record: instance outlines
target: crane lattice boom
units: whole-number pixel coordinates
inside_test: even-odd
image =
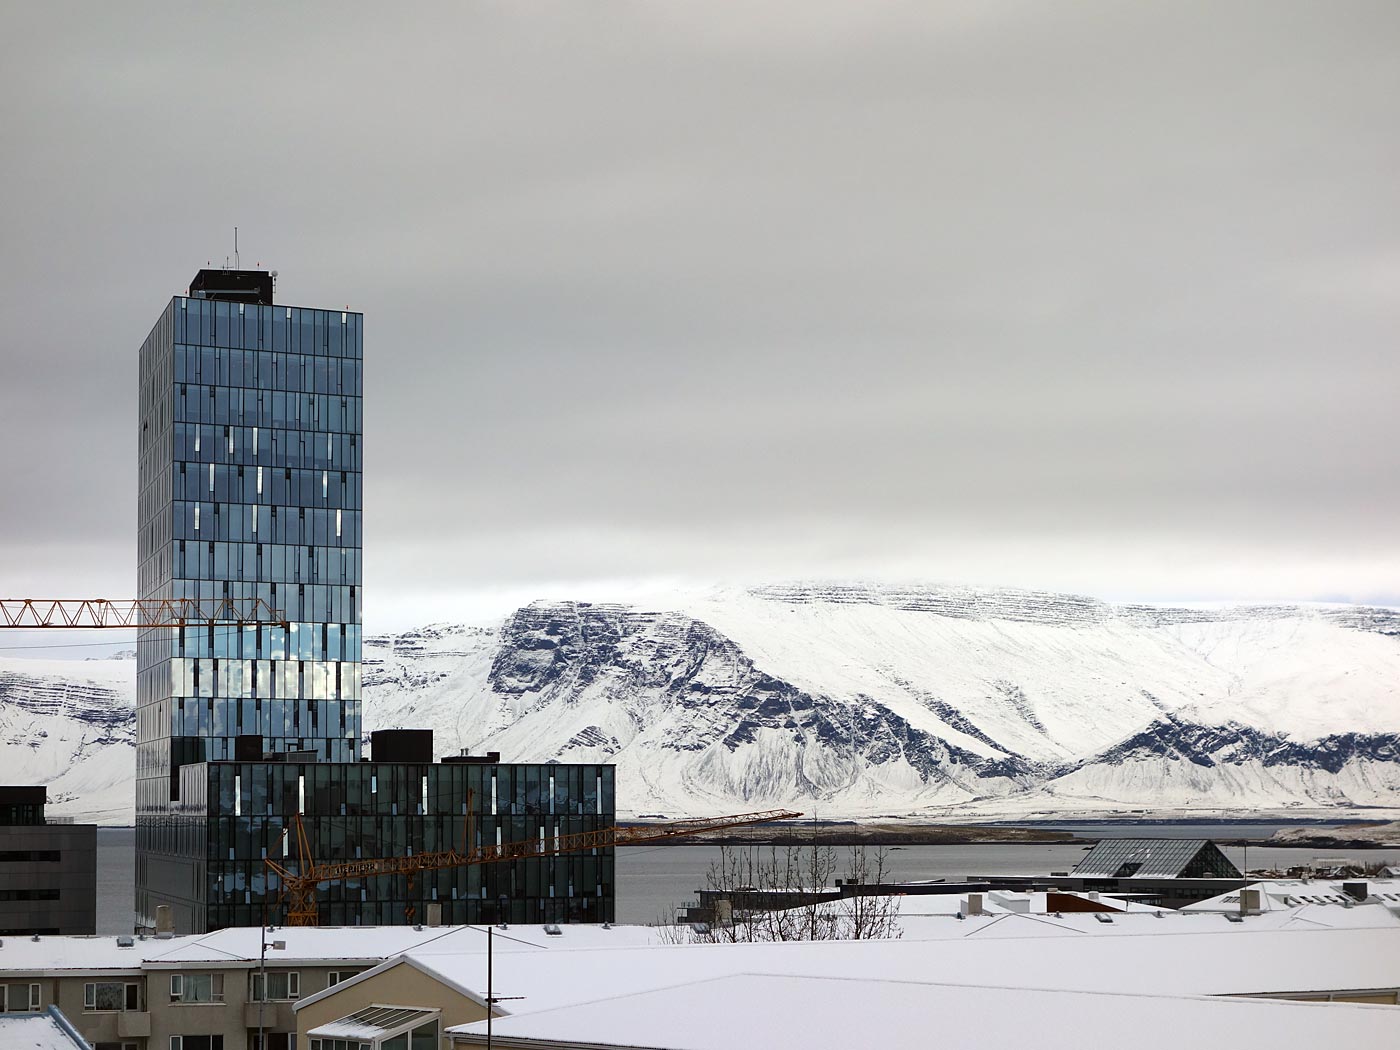
[[[627,827],[613,826],[595,831],[476,847],[466,852],[451,850],[416,854],[411,856],[314,863],[299,814],[294,820],[301,862],[296,873],[268,858],[264,863],[281,879],[288,902],[288,926],[314,926],[318,924],[316,890],[319,883],[389,875],[413,876],[424,872],[623,845],[629,845],[802,817],[800,812],[773,810],[751,813]]]
[[[114,601],[103,599],[0,599],[0,627],[49,629],[62,628],[88,629],[97,628],[151,629],[156,628],[221,625],[252,626],[288,626],[284,614],[256,598],[244,600],[225,599],[202,601],[191,599],[142,599]]]

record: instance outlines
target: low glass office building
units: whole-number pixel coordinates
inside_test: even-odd
[[[403,856],[463,847],[468,832],[474,845],[522,842],[549,843],[557,837],[609,828],[615,821],[614,767],[606,765],[361,762],[352,764],[218,762],[189,767],[181,794],[189,809],[178,821],[180,838],[188,838],[192,853],[206,857],[207,877],[201,896],[179,903],[205,917],[208,928],[259,925],[281,889],[263,861],[264,855],[293,867],[298,854],[292,814],[300,814],[315,861]],[[323,884],[318,892],[320,925],[381,925],[424,922],[431,903],[439,904],[443,923],[601,922],[614,920],[614,856],[611,848],[427,872],[414,877],[388,876]],[[266,920],[281,923],[286,917],[271,909]]]

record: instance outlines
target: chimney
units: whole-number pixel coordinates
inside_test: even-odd
[[[172,909],[169,905],[158,905],[156,911],[156,920],[155,935],[160,938],[171,938],[174,934]]]
[[[964,916],[980,915],[985,914],[983,908],[983,895],[979,893],[970,893],[962,903],[960,909],[960,914]]]
[[[432,927],[443,926],[443,913],[442,904],[440,901],[427,902],[426,909],[427,926]]]

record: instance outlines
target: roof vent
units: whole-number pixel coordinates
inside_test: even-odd
[[[37,933],[32,936],[31,940],[34,942],[40,942],[40,937]]]
[[[117,937],[116,944],[118,948],[133,948],[135,943],[134,937],[128,935]]]
[[[1094,915],[1097,921],[1104,924],[1112,924],[1113,920],[1111,916],[1101,912],[1096,912]]]
[[[1342,890],[1348,896],[1357,901],[1365,901],[1369,895],[1369,887],[1366,881],[1350,881],[1342,883]]]
[[[600,925],[603,930],[610,930],[613,928],[611,923],[605,922]],[[0,942],[1,945],[4,942]]]
[[[1243,919],[1240,915],[1228,912],[1223,914],[1227,921],[1234,923],[1242,923]]]
[[[556,936],[562,935],[562,931],[558,924],[551,923],[544,924],[543,929],[547,935]]]

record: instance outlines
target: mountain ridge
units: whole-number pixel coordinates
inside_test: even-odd
[[[1002,589],[807,582],[685,595],[647,609],[616,603],[540,600],[488,624],[440,624],[366,639],[363,672],[365,728],[433,727],[439,754],[499,750],[507,761],[611,761],[619,766],[619,813],[686,815],[785,805],[834,817],[946,820],[1103,815],[1150,810],[1344,815],[1400,807],[1400,611],[1381,607],[1257,604],[1200,608],[1107,603],[1088,597]],[[129,822],[133,757],[129,660],[52,662],[0,659],[0,756],[23,755],[34,782],[50,782],[56,812]]]

